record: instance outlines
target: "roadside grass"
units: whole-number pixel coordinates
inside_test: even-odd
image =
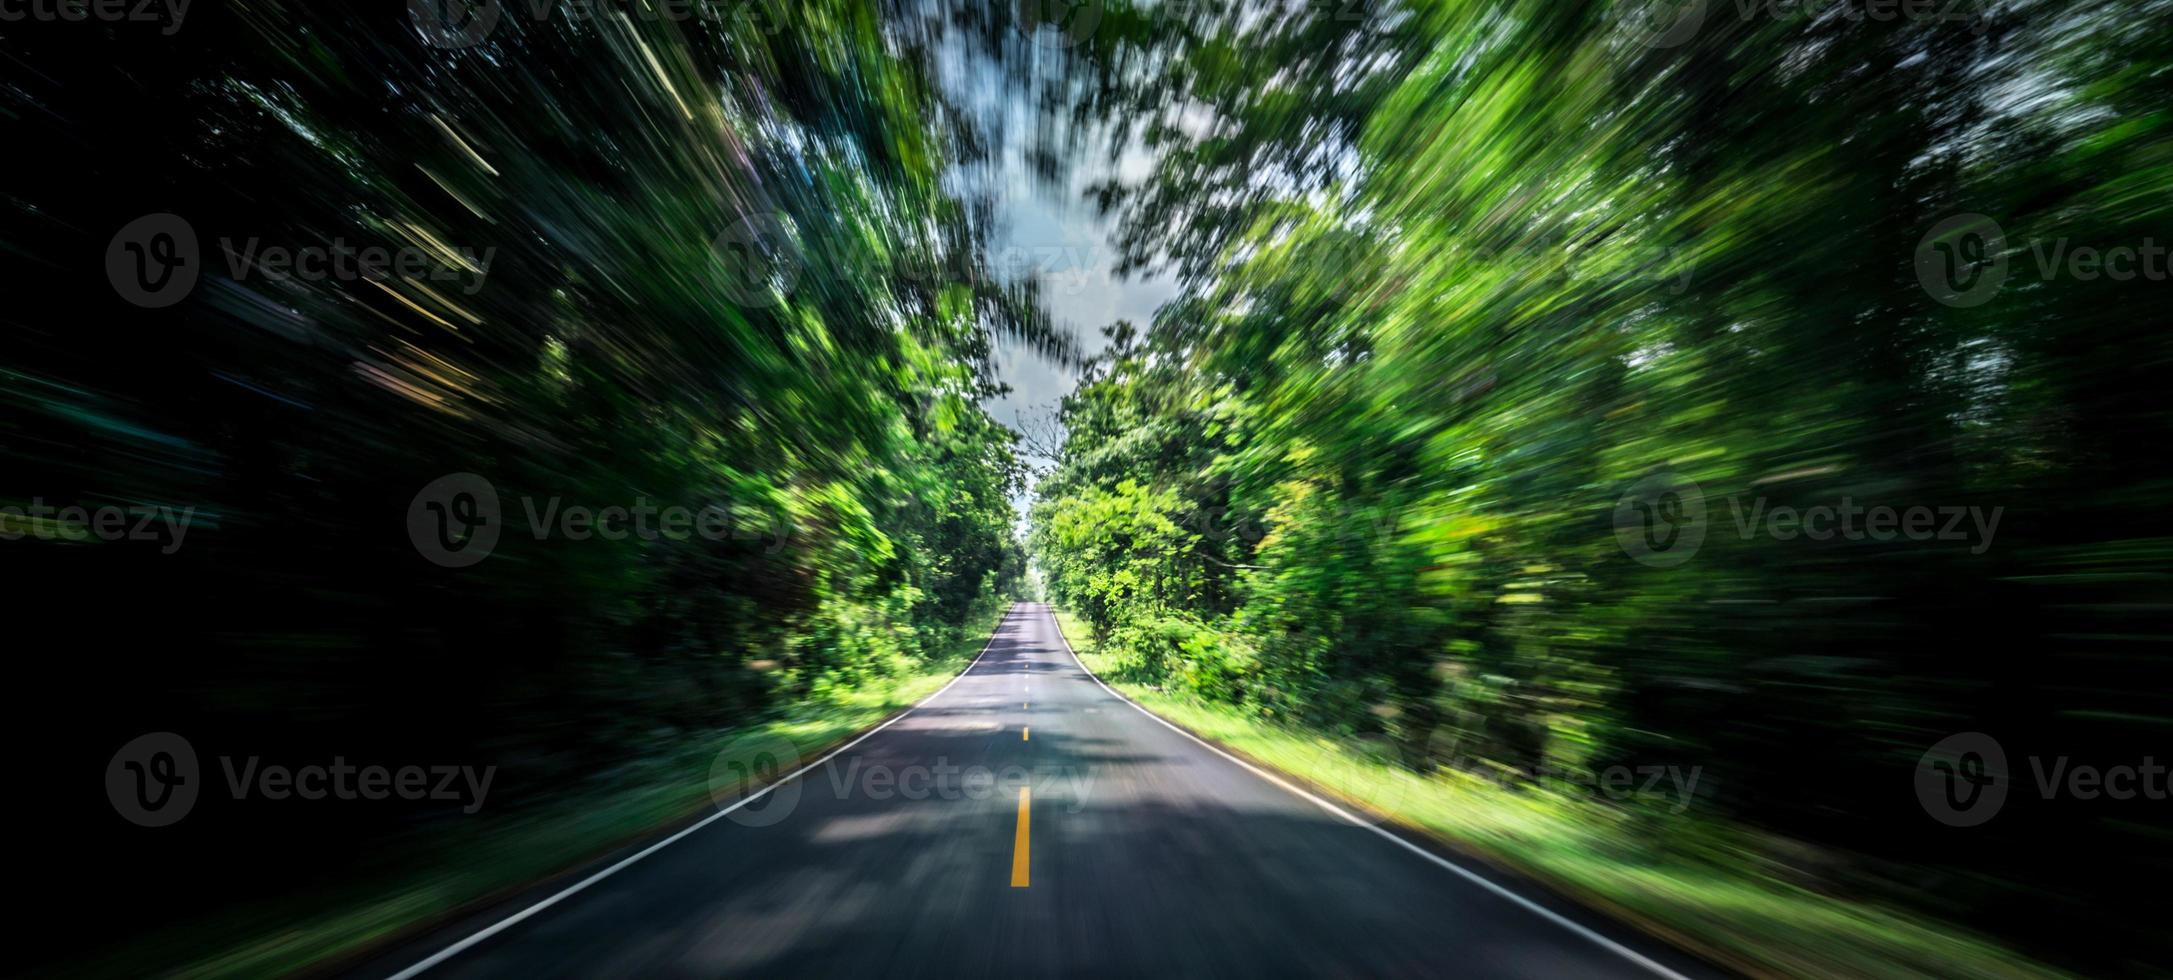
[[[784,707],[773,720],[688,741],[580,787],[548,805],[483,826],[464,822],[384,855],[374,880],[339,885],[316,894],[269,899],[252,906],[218,912],[115,949],[87,966],[93,975],[200,977],[267,976],[322,969],[362,957],[378,946],[470,913],[688,821],[710,808],[709,773],[714,753],[733,739],[754,735],[781,737],[792,744],[805,764],[929,695],[954,678],[986,644],[1009,603],[981,612],[953,647],[908,672]]]
[[[1193,733],[1336,798],[1500,868],[1508,869],[1675,944],[1749,975],[1864,977],[1963,976],[1992,978],[2057,977],[2066,975],[1953,926],[1888,907],[1821,894],[1779,878],[1771,865],[1780,844],[1740,827],[1692,814],[1616,807],[1545,789],[1506,790],[1480,777],[1454,771],[1424,776],[1394,763],[1372,746],[1277,725],[1224,706],[1203,703],[1148,686],[1114,679],[1112,658],[1096,651],[1089,632],[1073,614],[1053,609],[1068,642],[1089,670],[1133,701]]]

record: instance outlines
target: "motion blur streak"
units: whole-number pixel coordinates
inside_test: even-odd
[[[425,29],[436,5],[275,3],[199,4],[170,36],[125,21],[24,19],[5,25],[6,203],[7,296],[0,554],[25,622],[16,690],[37,693],[16,745],[44,745],[28,785],[75,788],[102,765],[131,778],[116,749],[144,732],[176,732],[194,751],[193,810],[154,833],[97,797],[52,800],[52,908],[103,907],[124,941],[83,948],[32,927],[30,958],[134,976],[165,969],[262,975],[324,964],[596,856],[702,805],[719,732],[769,728],[809,751],[878,720],[962,665],[1025,570],[1011,501],[1025,475],[1009,434],[983,411],[999,337],[1069,359],[1029,280],[986,269],[999,124],[937,85],[936,44],[994,67],[1025,57],[1030,39],[1007,21],[903,3],[816,2],[683,22],[605,5],[537,20],[529,4],[498,4],[479,44]],[[222,765],[497,765],[493,790],[475,815],[425,799],[236,799]],[[47,532],[43,508],[196,508],[184,545]],[[113,887],[130,867],[148,876],[142,889]],[[111,874],[82,874],[86,852]]]
[[[1157,150],[1147,179],[1106,185],[1129,261],[1180,276],[1187,290],[1146,325],[1118,324],[1062,412],[1053,472],[1038,483],[1031,544],[1054,604],[1077,611],[1111,664],[1156,706],[1387,813],[1427,825],[1758,973],[2020,975],[2050,968],[2130,974],[2169,961],[2165,929],[2107,885],[2168,870],[2168,801],[2136,781],[2121,800],[2054,776],[2058,763],[2145,775],[2166,763],[2169,529],[2168,247],[2173,241],[2173,5],[2157,2],[1863,4],[1444,2],[1289,16],[1155,16],[1153,29],[1104,40],[1111,64],[1148,66],[1094,96]],[[2005,771],[1945,757],[1929,750],[1972,731],[2005,748]],[[1332,764],[1273,726],[1345,738]],[[1936,786],[1941,773],[1986,781],[2005,797],[1974,808],[1971,785]]]
[[[2168,640],[2172,633],[2173,0],[847,0],[239,2],[9,3],[0,12],[0,320],[0,559],[10,608],[25,970],[111,976],[378,975],[407,967],[637,853],[652,856],[443,962],[469,974],[798,974],[1583,975],[1638,967],[1518,902],[1687,975],[2152,975],[2173,969],[2173,942],[2149,909],[2109,887],[2173,870]],[[925,756],[1024,768],[1033,792],[911,799]],[[1484,879],[1466,880],[1226,765],[1225,751]],[[1066,294],[1006,254],[1107,244]],[[1058,622],[1110,687],[1211,746],[1141,719],[1056,655]],[[893,718],[897,727],[834,759],[875,782],[781,779]],[[990,636],[1007,653],[913,715],[896,714],[957,679]]]

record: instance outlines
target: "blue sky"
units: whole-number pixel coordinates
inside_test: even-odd
[[[992,257],[1001,272],[1037,271],[1043,276],[1048,304],[1059,326],[1074,335],[1088,354],[1104,348],[1100,328],[1118,319],[1129,319],[1144,329],[1157,307],[1177,295],[1175,286],[1163,279],[1120,279],[1114,274],[1115,250],[1111,242],[1111,223],[1100,220],[1080,190],[1109,171],[1083,163],[1068,193],[1061,193],[1018,175],[1009,180],[1002,215],[1004,225]],[[1048,416],[1077,382],[1077,371],[1054,364],[1008,343],[998,351],[998,376],[1015,390],[1011,394],[985,403],[1000,422],[1017,427],[1021,418]],[[1121,172],[1125,178],[1135,179],[1146,171],[1146,158],[1128,155]],[[1014,500],[1023,515],[1027,498]]]

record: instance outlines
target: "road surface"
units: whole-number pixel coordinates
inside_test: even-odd
[[[1635,977],[1708,975],[1706,968],[1565,905],[1479,876],[1335,812],[1153,718],[1102,686],[1073,657],[1044,605],[1016,604],[974,666],[931,699],[737,811],[721,815],[564,889],[521,899],[373,968],[375,976],[482,977],[1031,977],[1105,975],[1152,977]]]

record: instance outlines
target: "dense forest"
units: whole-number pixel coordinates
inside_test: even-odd
[[[2162,748],[2169,496],[2165,245],[2173,225],[2172,8],[2162,3],[1960,3],[1865,15],[1861,5],[1594,5],[1535,1],[1335,10],[1285,19],[1194,9],[1095,34],[1091,57],[1144,69],[1081,100],[1158,153],[1148,179],[1102,187],[1133,266],[1180,276],[1188,291],[1146,325],[1118,324],[1059,417],[1067,437],[1036,493],[1032,547],[1055,602],[1077,609],[1128,678],[1301,728],[1362,738],[1414,770],[1503,773],[1512,791],[1551,771],[1624,763],[1698,764],[1705,772],[1691,821],[1652,806],[1635,848],[1714,848],[1747,874],[1915,906],[2102,970],[2163,937],[2150,914],[2095,893],[2110,867],[2146,880],[2167,868],[2163,817],[2135,803],[2020,800],[1969,836],[1927,818],[1909,784],[1920,755],[1956,732],[1994,733],[2024,780],[2022,756],[2136,762]],[[1758,834],[1717,839],[1716,821]]]
[[[2173,865],[2162,806],[2031,793],[2025,759],[2150,765],[2166,735],[2173,366],[2173,1],[2113,0],[1004,2],[865,0],[350,5],[202,0],[166,24],[94,19],[1,23],[6,343],[0,353],[0,567],[13,584],[13,721],[32,813],[30,963],[109,955],[105,973],[257,974],[336,964],[668,826],[715,744],[765,724],[808,723],[812,750],[885,716],[906,680],[956,673],[1011,598],[1038,593],[1085,622],[1114,679],[1367,752],[1424,779],[1480,774],[1501,794],[1580,793],[1559,774],[1659,763],[1702,773],[1691,800],[1603,799],[1617,851],[1686,853],[1748,881],[1911,910],[2083,972],[2129,972],[2168,955],[2150,904],[2109,898],[2108,878],[2154,879]],[[94,778],[133,737],[186,732],[215,788],[222,759],[488,764],[490,806],[206,807],[152,835]],[[1122,271],[1179,287],[1152,319],[1065,330],[1036,276],[998,264],[1003,196],[1027,182],[1113,221]],[[1997,737],[2019,787],[1997,823],[1952,827],[1911,786],[1927,751],[1964,732]],[[1046,447],[995,418],[1007,350],[1076,372]],[[130,940],[87,951],[58,926],[88,908]],[[605,805],[652,792],[636,818]]]
[[[537,20],[507,4],[476,46],[394,3],[372,12],[319,3],[198,4],[173,32],[133,23],[22,24],[7,72],[10,306],[0,417],[8,464],[5,561],[21,618],[49,637],[17,647],[17,698],[52,702],[17,719],[51,785],[75,785],[132,735],[184,732],[217,788],[217,757],[496,765],[485,821],[508,821],[657,753],[928,662],[1015,591],[1025,568],[1010,500],[1024,475],[1012,436],[983,410],[999,340],[1068,358],[1029,281],[988,273],[989,157],[1001,124],[940,85],[935,48],[945,31],[995,65],[1027,46],[1013,25],[960,12],[842,0],[664,18],[599,7]],[[69,795],[52,816],[51,837],[192,885],[192,903],[56,871],[51,892],[64,906],[98,901],[129,926],[165,924],[228,901],[286,894],[388,870],[388,850],[464,820],[448,805],[216,809],[155,836],[119,821],[101,796]],[[141,303],[109,275],[143,216],[166,214],[193,231],[194,288],[176,302]],[[94,535],[79,515],[101,507],[188,515],[153,541]],[[413,522],[448,504],[489,525],[490,541],[453,562],[432,536],[483,532]],[[495,494],[495,511],[466,498],[428,499],[445,485]],[[416,271],[371,266],[371,248],[420,259]],[[330,253],[283,269],[267,256],[313,248]],[[228,938],[198,927],[179,957]]]

